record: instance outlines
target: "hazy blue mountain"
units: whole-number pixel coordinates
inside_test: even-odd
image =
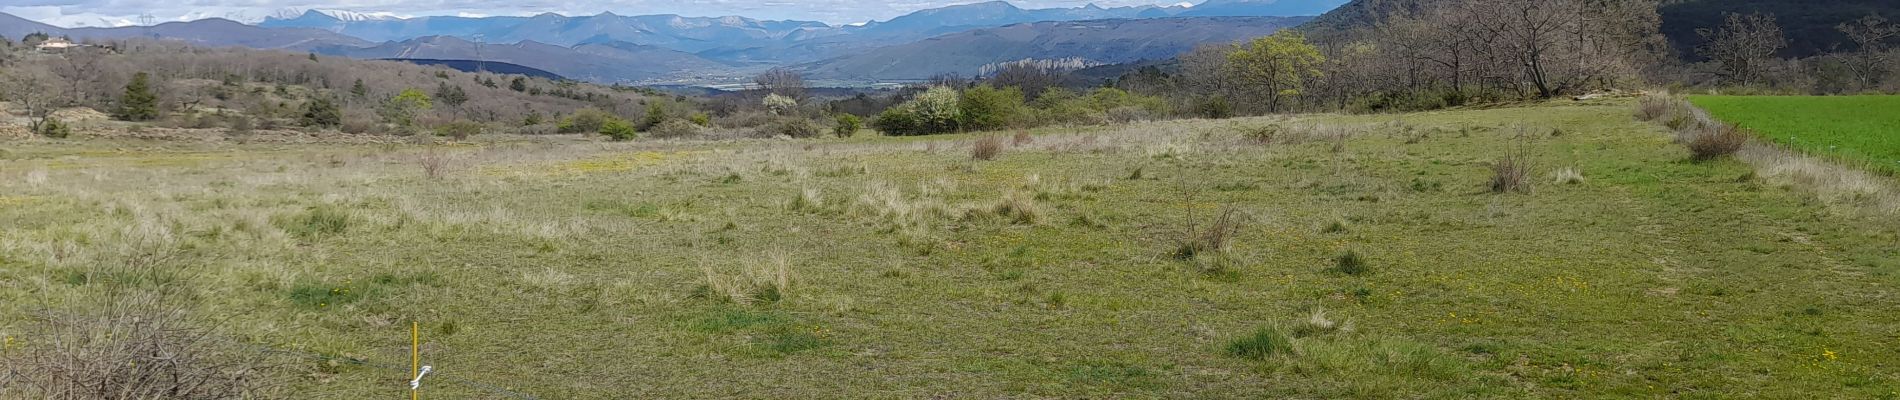
[[[1348,2],[1348,0],[1209,0],[1175,15],[1182,16],[1318,16],[1334,9]]]
[[[616,41],[668,48],[734,64],[775,64],[807,62],[959,32],[1031,22],[1150,18],[1181,16],[1290,16],[1317,15],[1346,0],[1212,0],[1198,7],[1158,6],[1101,7],[1092,4],[1071,8],[1025,9],[1001,0],[922,10],[887,20],[851,26],[831,26],[820,22],[755,20],[741,17],[684,17],[676,15],[621,16],[610,13],[588,16],[566,16],[550,13],[527,17],[462,18],[458,17],[380,18],[355,17],[341,18],[321,11],[308,11],[294,17],[265,19],[259,26],[322,29],[373,41],[396,41],[425,36],[453,36],[496,43],[530,41],[567,46],[591,42]]]
[[[182,41],[206,47],[240,47],[302,51],[320,48],[342,46],[368,46],[372,43],[356,38],[315,29],[276,29],[260,27],[220,18],[213,18],[186,22],[171,22],[148,26],[136,26],[109,28],[80,28],[62,29],[59,33],[77,40],[97,40],[139,38],[159,38]],[[10,29],[11,24],[4,19],[0,19],[0,33]]]
[[[977,75],[985,65],[1029,59],[1040,60],[1076,60],[1088,65],[1125,63],[1148,59],[1168,59],[1204,43],[1233,42],[1266,35],[1306,22],[1310,17],[1184,17],[1175,18],[1040,22],[971,30],[801,65],[797,68],[819,78],[855,80],[889,80],[922,79],[941,74]]]

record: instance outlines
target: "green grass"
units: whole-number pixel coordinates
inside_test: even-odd
[[[1736,124],[1798,150],[1830,157],[1889,175],[1900,174],[1900,96],[1690,96],[1689,100],[1721,120]]]
[[[1900,383],[1900,302],[1891,301],[1900,281],[1900,222],[1841,215],[1791,189],[1764,184],[1737,160],[1694,163],[1662,128],[1630,119],[1631,103],[1604,103],[1362,116],[1328,115],[1036,130],[1033,145],[1006,149],[992,161],[970,162],[971,135],[783,141],[603,143],[570,138],[501,138],[431,149],[454,160],[441,178],[424,175],[417,145],[232,144],[129,141],[13,142],[0,170],[0,336],[17,338],[0,356],[41,349],[26,333],[40,311],[71,311],[109,291],[167,286],[220,337],[271,350],[283,368],[257,375],[285,385],[284,398],[357,399],[397,394],[406,381],[411,321],[422,326],[423,362],[436,368],[422,395],[433,398],[499,398],[495,388],[548,398],[1894,398]],[[1558,168],[1573,168],[1590,179],[1515,195],[1490,193],[1491,163],[1510,148],[1525,148],[1541,184]],[[1337,149],[1328,139],[1259,145],[1240,135],[1271,120],[1288,128],[1318,123],[1358,132]],[[1247,217],[1219,248],[1188,261],[1171,255],[1228,208]],[[770,286],[772,300],[729,295]],[[1342,255],[1350,253],[1364,273],[1342,273]]]

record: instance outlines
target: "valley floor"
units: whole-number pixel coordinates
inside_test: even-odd
[[[979,135],[792,141],[603,143],[573,138],[497,139],[454,145],[285,145],[111,141],[5,142],[0,165],[0,330],[9,340],[0,357],[45,350],[34,315],[100,309],[101,293],[164,288],[205,327],[269,358],[290,397],[350,399],[404,395],[413,321],[422,327],[425,398],[1714,398],[1900,398],[1900,225],[1893,217],[1842,213],[1731,160],[1697,163],[1659,126],[1633,121],[1628,100],[1416,114],[1158,122],[1106,128],[1054,128],[998,137],[1004,147],[993,161],[971,160]],[[1532,193],[1491,193],[1491,164],[1513,148],[1533,158]],[[1217,226],[1235,227],[1225,245],[1176,254]],[[1282,129],[1268,144],[1245,136],[1270,124]]]

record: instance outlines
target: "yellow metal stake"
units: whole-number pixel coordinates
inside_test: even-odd
[[[412,321],[412,380],[419,379],[419,321]],[[412,387],[412,400],[419,400],[419,387]]]

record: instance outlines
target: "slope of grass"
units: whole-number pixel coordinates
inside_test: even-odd
[[[24,337],[39,310],[87,311],[71,302],[113,288],[175,287],[191,295],[176,299],[222,336],[282,356],[272,378],[298,397],[348,399],[401,395],[406,381],[410,321],[423,326],[423,362],[435,368],[423,394],[437,398],[507,398],[506,391],[548,398],[1307,398],[1896,397],[1900,356],[1899,241],[1894,222],[1847,219],[1784,189],[1758,184],[1737,161],[1695,162],[1659,128],[1631,120],[1621,103],[1386,115],[1166,122],[1109,128],[1047,129],[983,162],[971,159],[976,136],[699,143],[602,143],[560,139],[511,139],[454,147],[10,142],[34,158],[0,160],[0,335],[13,338],[0,356],[44,350],[45,338]],[[1493,193],[1491,165],[1508,149],[1523,149],[1534,190]],[[169,273],[165,279],[91,279],[133,261]],[[1222,238],[1185,257],[1177,250],[1215,230]],[[440,179],[423,174],[425,157],[449,159]],[[1243,135],[1269,123],[1283,126],[1270,141]],[[567,168],[592,160],[639,160],[602,168]],[[118,148],[140,149],[136,155],[92,156]]]
[[[1777,142],[1811,153],[1827,156],[1889,175],[1900,173],[1900,96],[1875,96],[1689,96],[1690,101],[1711,113],[1714,117],[1762,134]]]

